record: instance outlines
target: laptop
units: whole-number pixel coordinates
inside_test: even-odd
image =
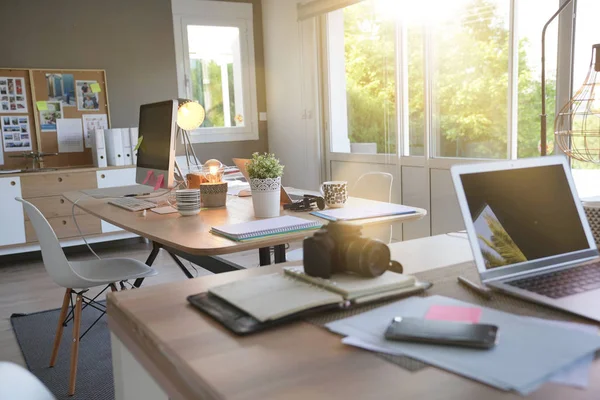
[[[451,173],[475,261],[482,283],[487,286],[514,296],[560,309],[595,320],[600,322],[600,264],[599,253],[581,203],[578,197],[567,159],[561,156],[453,166]]]

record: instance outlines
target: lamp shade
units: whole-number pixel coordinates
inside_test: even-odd
[[[204,120],[205,116],[205,111],[203,107],[198,102],[186,99],[179,99],[179,104],[177,116],[177,125],[182,129],[188,131],[194,130],[201,126]]]
[[[555,120],[555,135],[559,146],[563,152],[573,159],[600,164],[600,43],[592,46],[592,56],[589,71],[584,83],[569,102],[560,110]]]

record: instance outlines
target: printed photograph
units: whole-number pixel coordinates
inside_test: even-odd
[[[7,79],[7,83],[8,89],[9,94],[15,94],[15,88],[14,79]]]
[[[56,131],[56,120],[62,118],[62,103],[57,101],[55,102],[47,102],[48,110],[40,111],[40,123],[42,132],[47,132]]]
[[[18,118],[19,117],[12,117],[11,121],[11,125],[19,125]]]
[[[8,84],[7,83],[6,79],[2,78],[1,80],[0,78],[0,86],[4,86]]]
[[[16,101],[20,102],[24,101],[24,97],[21,95],[17,95],[16,97]]]
[[[16,104],[17,107],[16,107],[18,111],[26,111],[26,104],[23,102],[19,102],[17,103]]]
[[[20,125],[21,124],[28,124],[28,118],[19,117],[18,121]]]
[[[13,139],[13,134],[11,133],[4,133],[4,140],[7,141],[12,141]]]
[[[17,79],[15,80],[16,88],[16,94],[18,95],[22,95],[23,93],[24,80],[21,78],[22,79]]]
[[[7,116],[8,117],[3,117],[3,125],[10,125],[11,123],[11,118]]]
[[[11,108],[9,108],[9,103],[7,102],[2,102],[1,105],[1,110],[3,111],[7,111]]]
[[[9,102],[15,102],[16,100],[16,96],[9,96]]]
[[[9,97],[8,99],[8,96],[1,96],[0,99],[0,101],[8,101]]]
[[[98,94],[92,92],[91,85],[98,82],[94,81],[76,81],[77,107],[79,111],[90,111],[99,110],[99,101]]]
[[[22,133],[20,136],[20,140],[29,140],[30,138],[28,133]]]
[[[20,126],[20,129],[21,133],[29,133],[28,130],[28,125],[24,124]]]
[[[8,94],[7,90],[7,86],[0,86],[0,95],[6,95]]]
[[[75,94],[74,78],[72,74],[56,74],[46,73],[46,81],[48,92],[48,101],[61,101],[63,106],[75,106],[76,101]]]
[[[17,110],[17,106],[16,103],[12,102],[10,104],[9,102],[10,109],[11,111],[15,111]]]
[[[21,141],[21,138],[20,133],[15,133],[17,132],[13,133],[13,140],[16,141]]]

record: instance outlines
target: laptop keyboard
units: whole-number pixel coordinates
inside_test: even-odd
[[[510,282],[505,282],[509,285],[555,299],[564,297],[593,290],[600,288],[600,262],[597,262],[572,268],[517,280]]]

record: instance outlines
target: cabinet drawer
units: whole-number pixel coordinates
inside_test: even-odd
[[[72,203],[68,201],[61,196],[49,196],[45,197],[29,198],[28,201],[32,203],[36,207],[37,207],[46,218],[63,217],[72,216]],[[76,215],[85,214],[85,212],[76,206],[74,210]],[[29,220],[28,216],[25,214],[25,220]]]
[[[48,218],[48,221],[59,239],[77,237],[79,236],[79,234],[72,217],[68,216],[69,217],[62,217]],[[84,235],[97,234],[101,233],[101,221],[96,217],[86,214],[86,215],[77,215],[77,222],[81,230]],[[37,237],[31,221],[26,221],[25,226],[26,242],[37,242]]]
[[[97,187],[96,174],[93,170],[92,172],[77,172],[53,173],[30,175],[21,177],[21,183],[22,197],[26,199],[34,197],[53,196],[60,195],[65,192],[87,189],[93,189]]]

